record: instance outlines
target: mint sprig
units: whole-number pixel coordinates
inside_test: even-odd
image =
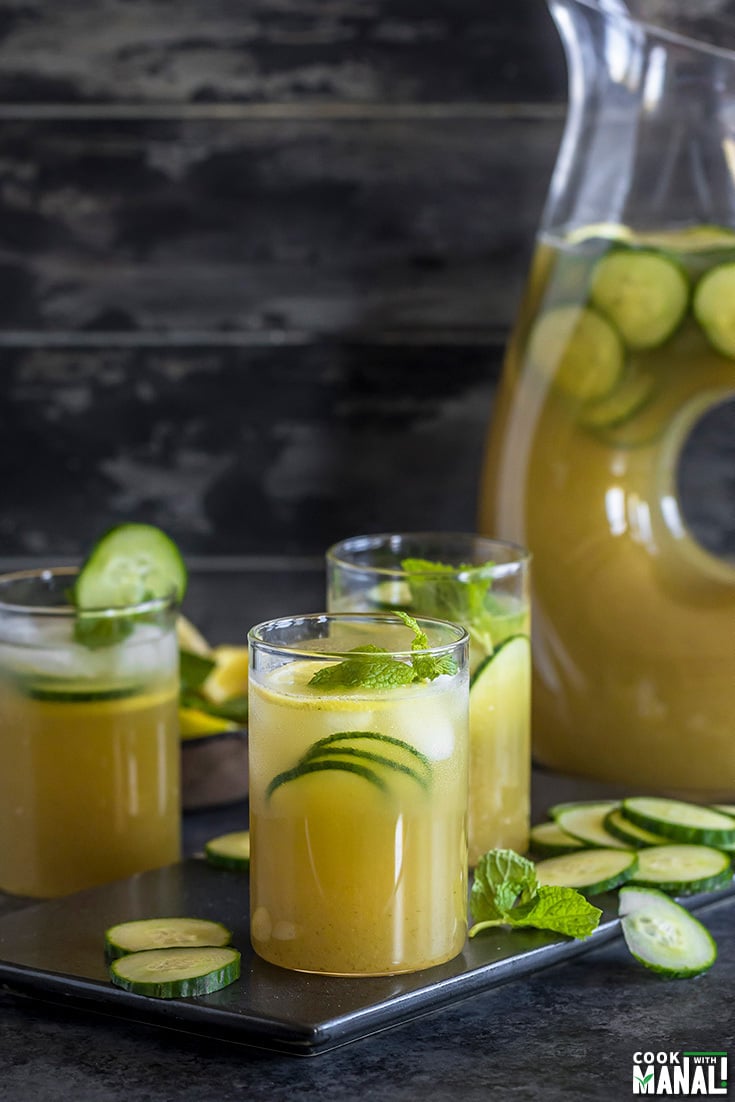
[[[433,679],[443,674],[454,675],[459,667],[450,655],[438,656],[422,653],[412,653],[411,664],[395,659],[385,649],[373,644],[369,644],[351,651],[351,656],[336,664],[324,667],[316,672],[309,681],[309,685],[324,689],[361,688],[374,689],[385,689]],[[397,611],[396,615],[413,631],[412,652],[422,652],[429,649],[428,637],[421,629],[415,619],[404,612]]]
[[[416,558],[406,558],[401,563],[401,569],[406,573],[413,607],[420,609],[422,614],[463,624],[488,654],[494,651],[496,628],[492,612],[488,607],[488,591],[491,586],[495,563],[449,565],[441,562]]]
[[[502,925],[513,927],[530,927],[551,931],[579,939],[589,937],[598,925],[602,912],[573,888],[539,885],[533,862],[510,850],[495,849],[482,856],[476,868],[470,896],[470,915],[475,920],[468,934],[471,938],[485,929]]]

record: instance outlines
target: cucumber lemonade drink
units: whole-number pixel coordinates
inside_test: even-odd
[[[540,761],[554,769],[710,801],[735,795],[735,744],[732,720],[735,697],[735,566],[695,540],[680,509],[678,464],[688,436],[703,415],[735,399],[735,232],[712,225],[643,234],[624,226],[590,226],[561,237],[542,236],[507,357],[490,436],[481,507],[481,526],[526,544],[534,554],[534,750]]]
[[[68,568],[21,572],[0,578],[0,889],[15,894],[40,897],[58,896],[174,862],[180,857],[180,828],[177,609],[186,578],[179,554],[165,535],[151,526],[130,524],[113,529],[99,540],[80,571]]]
[[[385,615],[374,617],[324,615],[274,621],[254,627],[249,636],[251,650],[249,736],[251,869],[251,936],[254,950],[267,961],[297,970],[347,975],[379,975],[412,971],[447,961],[461,952],[466,936],[467,880],[466,831],[467,791],[467,701],[466,632],[438,621],[419,621],[424,642],[412,651],[413,630],[397,618]]]
[[[530,819],[530,655],[529,558],[521,547],[468,534],[439,532],[355,536],[333,546],[327,551],[328,607],[334,611],[374,611],[378,609],[403,609],[414,615],[439,617],[465,626],[470,636],[470,740],[468,828],[468,863],[474,867],[482,854],[493,848],[509,848],[523,853],[528,847]]]

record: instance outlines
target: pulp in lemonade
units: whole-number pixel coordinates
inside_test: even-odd
[[[0,847],[0,888],[11,893],[39,897],[57,896],[174,862],[180,858],[180,827],[177,652],[173,631],[165,635],[141,626],[122,644],[93,651],[67,641],[41,650],[1,644],[0,654],[0,837],[13,842]]]
[[[678,506],[676,460],[689,431],[706,410],[735,396],[735,234],[709,226],[641,236],[623,227],[605,238],[581,231],[575,241],[546,239],[540,243],[516,329],[509,346],[489,444],[481,507],[481,530],[525,543],[534,555],[534,748],[540,762],[568,772],[709,799],[735,796],[735,741],[731,735],[735,691],[735,567],[707,552],[691,535]]]
[[[439,676],[435,681],[382,690],[342,690],[337,694],[306,685],[320,664],[299,660],[271,671],[250,675],[251,936],[256,951],[267,960],[290,968],[335,974],[388,974],[419,969],[450,959],[462,950],[466,933],[466,822],[467,778],[465,674]],[[341,766],[307,771],[298,766],[320,740],[336,736],[327,755]]]

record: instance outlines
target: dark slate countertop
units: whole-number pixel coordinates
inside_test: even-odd
[[[693,980],[666,981],[638,966],[619,939],[576,958],[313,1058],[297,1058],[48,1004],[0,989],[0,1102],[210,1102],[246,1099],[250,1102],[320,1102],[324,1099],[399,1102],[430,1102],[544,1099],[549,1102],[583,1099],[615,1102],[633,1095],[633,1055],[639,1051],[724,1051],[735,1057],[735,899],[729,898],[700,913],[719,945],[719,958],[710,973]],[[227,605],[217,590],[231,589],[236,579],[223,577],[193,585],[192,616],[209,608],[208,627],[211,640],[240,635],[226,617],[252,610],[251,623],[262,611],[246,600],[249,584],[237,579],[245,600]],[[232,805],[187,813],[184,817],[185,852],[197,852],[208,837],[243,825],[245,804]],[[620,794],[594,784],[537,772],[534,777],[534,806],[537,819],[556,800]],[[275,606],[289,598],[292,612],[315,610],[320,602],[321,576],[309,568],[302,579],[272,586]],[[19,902],[0,895],[0,915],[16,908]]]

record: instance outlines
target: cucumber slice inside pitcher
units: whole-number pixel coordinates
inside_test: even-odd
[[[592,274],[591,287],[591,302],[615,325],[627,347],[632,350],[650,349],[663,344],[678,327],[686,312],[689,298],[689,284],[684,271],[673,259],[654,250],[613,249],[599,260]]]
[[[729,262],[713,268],[703,276],[696,288],[693,303],[693,312],[706,337],[715,349],[730,358],[735,358],[735,262]]]
[[[133,523],[115,526],[98,540],[82,565],[74,587],[74,600],[78,609],[85,610],[122,608],[172,596],[178,601],[182,600],[187,584],[187,572],[180,552],[176,545],[164,532],[152,525]]]
[[[566,396],[582,402],[595,401],[610,393],[619,382],[624,372],[625,352],[619,335],[606,319],[593,310],[570,305],[550,309],[538,319],[531,332],[528,347],[528,356],[535,369]]]

